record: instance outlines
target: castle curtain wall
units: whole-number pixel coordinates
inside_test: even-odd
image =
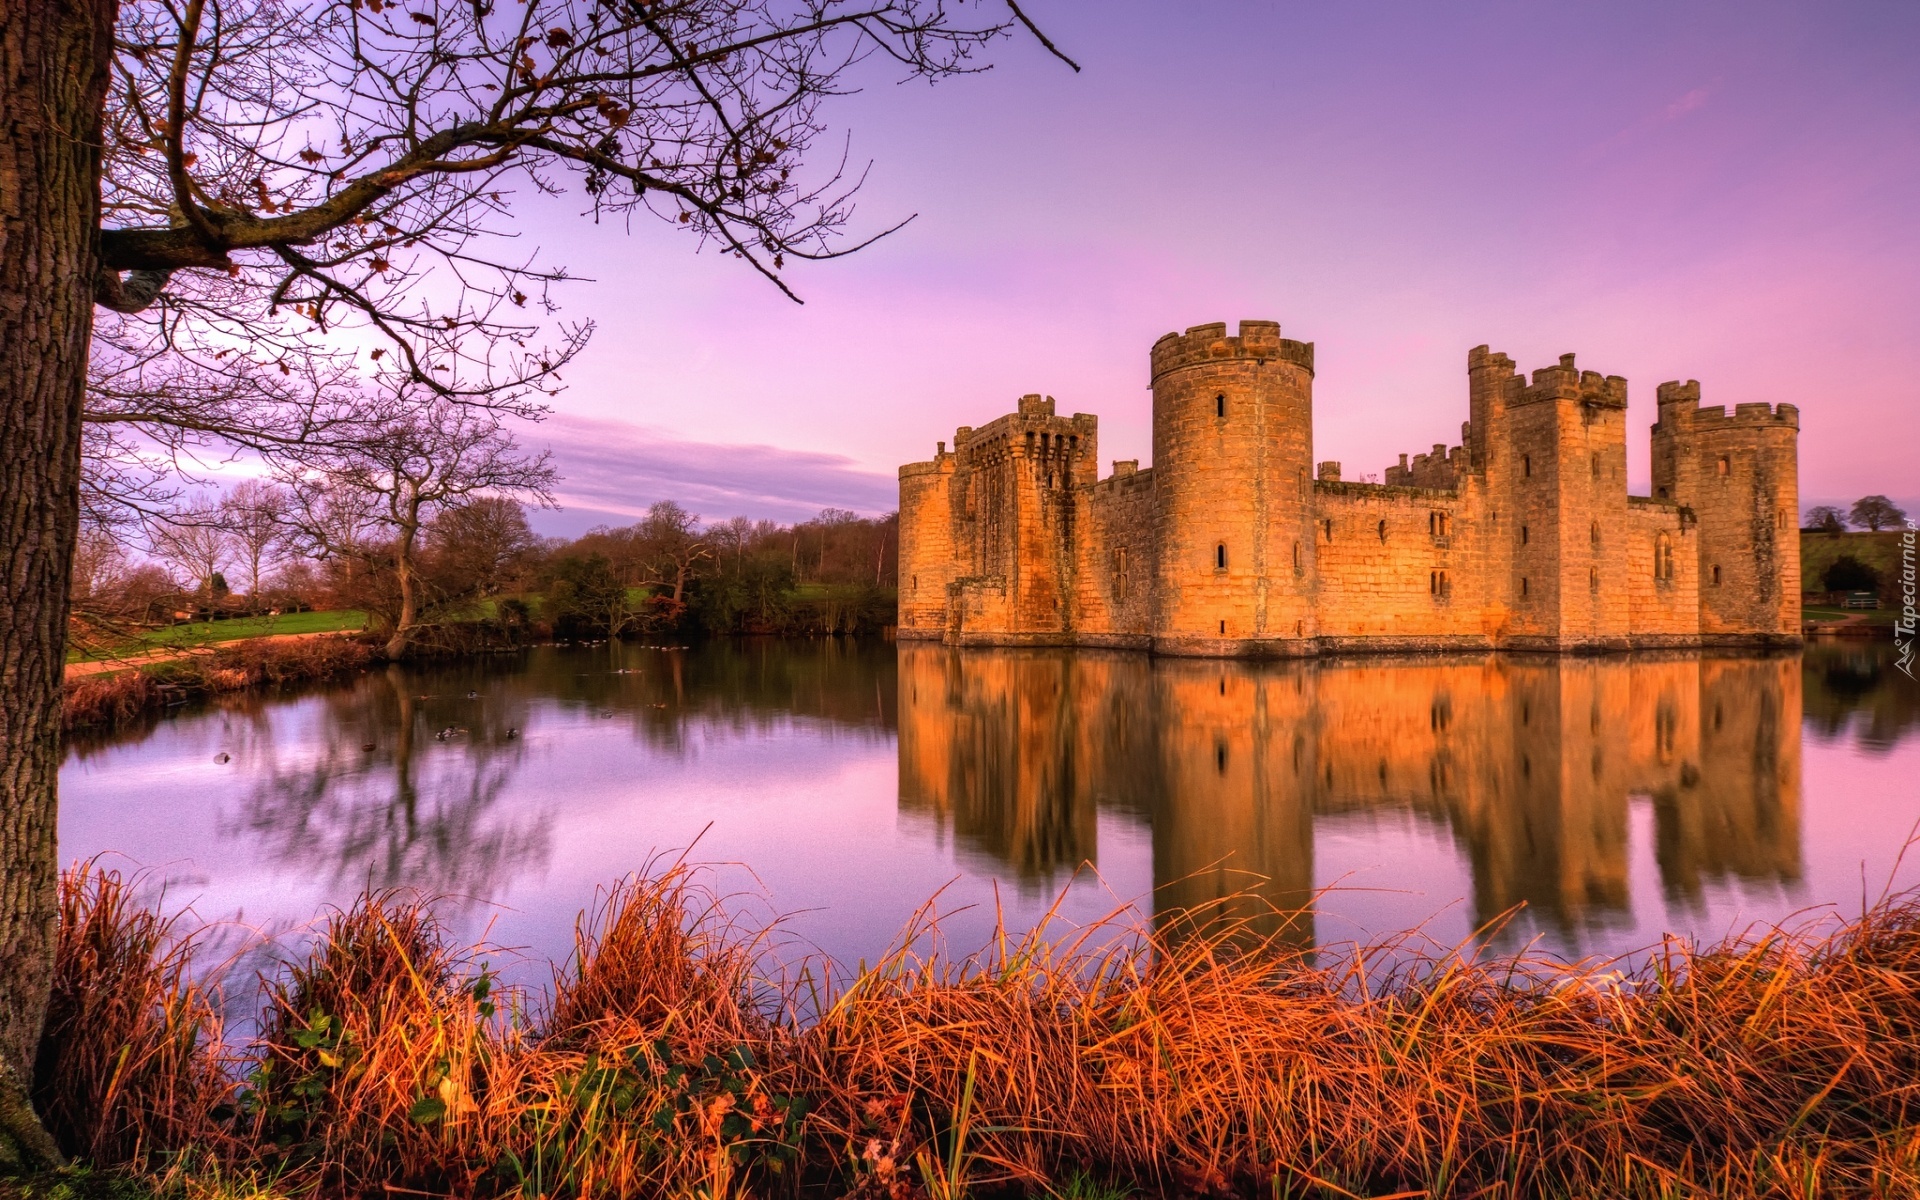
[[[1493,644],[1484,617],[1491,598],[1480,568],[1482,532],[1471,514],[1475,507],[1454,492],[1320,481],[1315,488],[1318,623],[1322,638],[1337,646],[1420,647],[1442,641],[1483,648]]]
[[[1148,649],[1155,602],[1154,590],[1156,549],[1154,471],[1137,471],[1127,462],[1118,473],[1078,491],[1076,520],[1080,535],[1076,548],[1075,587],[1075,644]]]

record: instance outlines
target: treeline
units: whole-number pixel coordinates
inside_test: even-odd
[[[572,540],[536,536],[522,503],[500,496],[466,498],[422,514],[414,530],[381,519],[377,506],[317,505],[271,483],[247,481],[218,498],[175,509],[137,538],[97,531],[84,538],[72,581],[79,640],[119,637],[132,628],[319,609],[366,611],[370,627],[384,636],[405,627],[408,642],[455,648],[481,641],[573,640],[879,632],[895,621],[898,524],[895,513],[872,519],[836,508],[794,525],[739,517],[707,524],[673,500],[656,503],[633,525],[597,527]]]
[[[653,504],[644,520],[622,527],[598,527],[571,542],[549,543],[540,583],[544,611],[556,637],[607,637],[639,632],[686,635],[872,633],[895,623],[898,540],[897,513],[868,519],[846,510],[827,509],[814,519],[789,525],[740,517],[705,525],[673,501]]]

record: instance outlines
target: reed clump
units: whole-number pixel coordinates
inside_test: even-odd
[[[309,956],[267,979],[259,1036],[240,1046],[199,1035],[154,1068],[159,1078],[221,1081],[222,1092],[159,1089],[193,1101],[121,1105],[105,1138],[88,1131],[98,1102],[73,1105],[63,1135],[101,1160],[155,1169],[159,1151],[188,1149],[229,1178],[272,1171],[330,1193],[732,1196],[1186,1195],[1516,1197],[1553,1196],[1912,1196],[1920,1193],[1920,896],[1894,896],[1854,920],[1819,931],[1769,931],[1706,950],[1669,942],[1630,971],[1529,959],[1359,953],[1324,962],[1228,922],[1183,921],[1174,935],[1115,921],[1057,944],[1036,933],[957,959],[910,935],[894,955],[838,985],[825,970],[768,980],[757,934],[734,923],[684,865],[615,886],[580,924],[575,954],[538,998],[500,987],[479,956],[454,950],[422,901],[384,892],[330,917]],[[134,949],[172,965],[187,953],[87,872],[67,878],[69,920],[142,929],[117,956],[85,953],[62,937],[61,989],[132,987]],[[49,1034],[61,1061],[105,1063],[138,1036],[70,1021]],[[159,970],[180,991],[178,965]]]
[[[232,1082],[226,1069],[222,1022],[213,998],[191,976],[196,931],[184,930],[180,918],[164,918],[136,900],[133,883],[116,872],[84,864],[62,875],[55,971],[45,1032],[36,1062],[36,1108],[65,1153],[104,1163],[147,1163],[186,1146],[230,1156],[244,1150],[210,1115],[226,1101]]]

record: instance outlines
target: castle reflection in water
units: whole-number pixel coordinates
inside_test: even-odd
[[[1476,924],[1525,903],[1534,922],[1569,930],[1619,919],[1629,908],[1629,798],[1650,800],[1657,866],[1669,900],[1686,903],[1720,880],[1792,885],[1800,876],[1802,670],[1799,657],[1716,657],[1387,659],[1256,664],[1063,651],[959,649],[902,644],[898,658],[900,806],[941,823],[964,847],[1040,884],[1098,858],[1098,813],[1119,811],[1151,824],[1155,912],[1216,906],[1304,945],[1312,943],[1315,819],[1395,809],[1446,825],[1470,863]]]

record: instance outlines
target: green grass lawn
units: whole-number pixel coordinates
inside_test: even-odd
[[[359,630],[365,628],[367,613],[359,610],[331,610],[180,624],[149,631],[119,645],[78,647],[69,650],[67,662],[78,662],[132,655],[154,649],[183,649],[264,636]]]
[[[1874,626],[1890,626],[1895,622],[1896,610],[1886,606],[1870,610],[1844,609],[1834,606],[1804,606],[1802,615],[1807,619],[1822,621],[1834,621],[1857,617],[1866,624]]]

